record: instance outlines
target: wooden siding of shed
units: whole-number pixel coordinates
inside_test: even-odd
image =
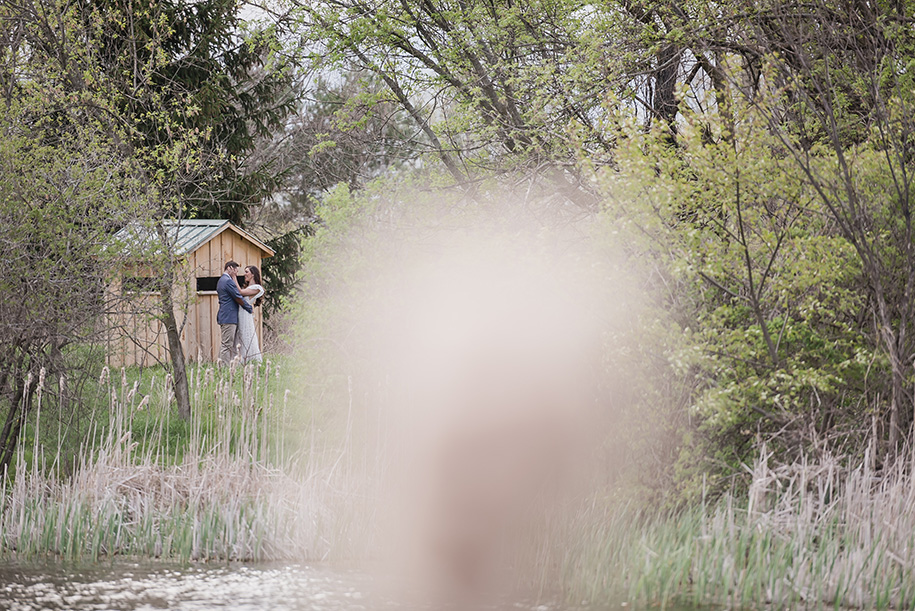
[[[116,367],[137,365],[142,366],[150,366],[162,361],[167,355],[167,340],[162,323],[151,314],[159,296],[147,294],[140,294],[130,299],[130,309],[122,308],[112,314],[108,339],[108,355],[109,365]]]

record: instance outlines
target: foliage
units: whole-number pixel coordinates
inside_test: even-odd
[[[264,199],[277,185],[277,176],[269,171],[271,159],[261,158],[257,167],[250,163],[255,145],[279,127],[292,106],[291,79],[274,55],[275,34],[270,31],[244,32],[235,0],[210,0],[203,2],[27,2],[0,7],[0,83],[3,89],[4,169],[4,201],[11,209],[8,220],[20,230],[8,243],[36,256],[23,256],[15,273],[31,286],[7,288],[31,296],[25,307],[35,309],[26,317],[47,331],[26,340],[26,350],[15,346],[9,370],[8,414],[0,448],[0,463],[8,462],[34,393],[26,382],[29,370],[34,380],[45,363],[38,353],[58,354],[65,345],[102,331],[101,308],[115,305],[102,298],[103,284],[109,277],[109,261],[126,253],[100,248],[111,233],[141,216],[160,232],[160,253],[172,253],[162,219],[215,214],[242,224],[250,206]],[[163,303],[156,314],[164,322],[175,372],[178,402],[186,408],[189,404],[173,294],[175,258],[165,256],[156,287]],[[52,375],[59,375],[65,359],[57,358]],[[84,282],[68,283],[62,279],[77,273]],[[67,285],[87,296],[81,299],[68,292]]]
[[[70,90],[66,84],[71,75],[55,69],[52,58],[43,55],[40,47],[3,54],[0,72],[9,92],[16,94],[0,103],[0,239],[4,243],[3,272],[0,287],[9,297],[0,308],[0,327],[5,348],[0,359],[0,411],[4,415],[0,446],[0,467],[8,466],[22,428],[28,418],[38,385],[58,384],[61,409],[66,403],[65,379],[72,373],[64,354],[72,345],[99,337],[101,317],[107,304],[103,294],[111,268],[119,263],[120,254],[104,247],[111,232],[146,208],[151,192],[141,180],[138,166],[132,158],[123,154],[119,141],[123,135],[100,109],[110,108],[110,100],[96,90]],[[29,23],[18,33],[25,39],[40,32],[39,23]],[[74,15],[62,12],[55,27],[72,27]],[[12,8],[0,8],[1,33],[11,35],[4,17]],[[77,45],[71,50],[76,58],[81,52]],[[79,385],[79,377],[69,380],[70,385]],[[27,73],[29,78],[12,78]]]
[[[751,3],[551,0],[515,5],[440,0],[367,3],[358,0],[282,1],[275,26],[247,31],[234,0],[123,3],[100,0],[80,4],[23,2],[0,7],[0,92],[3,96],[2,193],[9,205],[9,243],[33,245],[42,256],[16,258],[25,278],[54,278],[60,262],[131,216],[112,202],[146,202],[151,217],[221,215],[274,235],[278,256],[264,267],[274,309],[291,300],[282,287],[301,281],[302,345],[334,345],[309,357],[316,371],[327,372],[336,398],[369,397],[377,389],[357,374],[376,348],[359,321],[380,302],[392,309],[397,286],[377,287],[382,263],[400,269],[433,251],[451,236],[479,223],[498,233],[540,215],[541,237],[584,226],[590,248],[614,250],[614,265],[639,271],[631,291],[640,297],[636,343],[624,332],[602,338],[606,417],[657,434],[624,440],[619,460],[638,445],[643,475],[694,499],[708,474],[720,491],[764,439],[781,459],[834,450],[858,457],[875,437],[879,462],[887,465],[912,434],[915,342],[915,243],[911,206],[915,101],[911,2],[864,4],[839,0]],[[36,347],[87,336],[91,323],[61,307],[50,314]],[[308,104],[290,69],[293,61],[312,78]],[[66,298],[55,279],[34,308]],[[47,231],[28,221],[60,214]],[[402,222],[420,228],[419,236],[400,231]],[[22,188],[11,178],[24,171]]]
[[[686,113],[678,134],[678,148],[671,148],[663,130],[646,133],[624,115],[617,124],[621,134],[617,168],[601,174],[609,198],[606,213],[633,240],[635,256],[650,257],[666,281],[654,291],[662,308],[672,310],[682,340],[669,354],[670,374],[695,380],[689,411],[696,425],[680,458],[679,485],[691,490],[710,471],[729,475],[753,458],[758,440],[764,439],[785,458],[841,447],[850,453],[861,451],[871,422],[861,414],[861,397],[867,395],[869,378],[879,384],[879,351],[862,329],[861,265],[853,247],[831,222],[802,173],[779,152],[778,141],[752,106],[733,103],[731,129],[710,113]],[[710,141],[708,126],[724,136]],[[702,460],[690,453],[698,446]]]
[[[359,188],[386,172],[391,172],[415,160],[421,153],[401,109],[391,100],[382,82],[370,73],[355,73],[345,72],[332,78],[318,78],[306,93],[294,122],[282,135],[282,141],[275,144],[284,176],[282,205],[269,210],[271,214],[289,217],[299,224],[311,223],[315,217],[315,208],[322,195],[341,182],[353,189]]]
[[[624,75],[609,74],[600,64],[607,61],[618,66],[604,47],[602,36],[624,36],[625,13],[616,12],[615,7],[572,2],[539,2],[497,7],[486,3],[414,2],[372,5],[348,0],[343,2],[289,3],[300,20],[299,30],[322,43],[312,56],[319,65],[372,72],[386,84],[392,98],[413,121],[428,151],[427,159],[437,158],[452,181],[470,190],[481,175],[485,177],[507,172],[554,190],[584,208],[594,208],[596,202],[574,167],[567,129],[571,121],[593,128],[606,89],[627,89]],[[588,129],[584,142],[599,154],[606,152],[607,143],[597,129]]]
[[[359,189],[383,173],[396,171],[399,166],[416,158],[404,121],[396,106],[385,100],[384,92],[369,74],[343,74],[341,82],[329,83],[319,79],[292,123],[268,148],[266,154],[277,156],[282,178],[282,187],[273,200],[255,209],[250,222],[284,232],[267,243],[277,254],[263,262],[265,283],[271,287],[266,299],[265,316],[277,313],[294,298],[301,270],[300,243],[315,233],[316,208],[321,198],[339,184],[346,184],[352,189]]]
[[[300,267],[300,241],[309,235],[309,226],[303,228],[290,231],[267,242],[268,246],[275,251],[274,256],[264,260],[262,266],[263,281],[265,286],[271,287],[264,299],[264,316],[266,321],[272,315],[284,310],[289,299],[294,296],[294,291],[299,277]]]
[[[244,227],[252,220],[252,210],[274,194],[283,179],[275,158],[263,145],[285,125],[284,121],[294,106],[294,80],[278,51],[275,29],[249,29],[239,16],[241,4],[236,0],[146,2],[123,4],[104,0],[84,6],[84,15],[100,45],[98,51],[106,85],[122,93],[116,100],[118,116],[131,127],[128,144],[161,195],[160,206],[152,216],[154,224],[173,218],[222,218]],[[175,319],[171,293],[175,280],[173,271],[161,276],[161,313],[169,341],[169,351],[178,380],[178,401],[188,405],[183,377],[184,363],[179,337],[182,323]],[[270,293],[277,299],[291,291],[288,274],[272,274]],[[160,230],[163,252],[174,252],[174,236]],[[295,258],[295,243],[285,240],[282,256]],[[165,270],[175,270],[175,260],[163,263]],[[263,233],[277,230],[273,223]]]
[[[696,491],[696,479],[711,463],[724,474],[750,459],[756,440],[768,437],[781,454],[794,456],[832,446],[859,453],[872,433],[883,439],[882,456],[892,457],[912,421],[911,331],[915,285],[910,210],[912,109],[910,4],[871,6],[832,0],[818,0],[803,7],[789,3],[550,2],[501,7],[481,2],[373,4],[343,1],[289,4],[302,33],[320,43],[311,55],[312,65],[374,72],[416,126],[441,165],[430,183],[462,185],[468,197],[487,200],[487,179],[496,174],[525,189],[525,203],[545,195],[595,211],[600,192],[610,196],[605,213],[628,240],[633,263],[646,271],[646,288],[674,319],[658,348],[668,353],[666,366],[646,355],[645,368],[680,380],[666,397],[646,388],[641,408],[659,411],[658,422],[675,422],[688,450],[679,458],[681,485]],[[596,171],[593,181],[574,161]],[[695,461],[696,444],[708,459]]]

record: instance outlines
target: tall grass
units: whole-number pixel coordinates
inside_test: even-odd
[[[571,595],[595,601],[661,606],[714,604],[743,608],[811,606],[841,608],[912,609],[915,605],[915,464],[903,461],[879,474],[866,461],[855,469],[844,468],[836,458],[827,457],[815,463],[805,462],[772,468],[763,457],[752,471],[752,482],[747,497],[728,496],[711,506],[701,505],[673,515],[658,515],[628,507],[592,505],[579,515],[576,543],[565,553],[565,579]]]
[[[357,555],[368,530],[366,520],[354,517],[366,507],[362,480],[338,465],[333,471],[322,466],[330,462],[327,449],[319,457],[290,440],[289,391],[274,388],[277,377],[269,365],[228,371],[200,366],[191,371],[192,418],[183,437],[174,435],[173,393],[169,377],[154,378],[147,389],[130,383],[122,371],[120,384],[104,370],[98,386],[109,396],[109,422],[95,428],[94,436],[84,446],[70,475],[61,474],[61,449],[41,448],[34,430],[32,447],[19,447],[17,474],[3,474],[3,493],[0,497],[0,556],[31,557],[53,555],[71,559],[95,559],[119,554],[195,560],[233,560],[324,559]],[[34,428],[42,427],[40,384]]]
[[[108,398],[108,422],[98,426],[72,468],[64,469],[61,450],[41,447],[34,429],[18,452],[16,474],[4,474],[0,506],[0,557],[40,557],[52,555],[70,559],[94,559],[122,555],[194,560],[364,560],[378,539],[375,506],[383,457],[372,461],[360,447],[360,424],[351,379],[342,380],[334,401],[341,404],[339,439],[330,439],[312,412],[295,421],[289,404],[301,401],[284,388],[270,365],[229,371],[200,366],[191,371],[192,418],[176,436],[170,379],[155,377],[147,386],[103,373],[99,386]],[[721,605],[744,608],[801,606],[890,609],[915,608],[915,456],[878,472],[868,460],[851,469],[835,457],[789,465],[771,466],[765,453],[751,471],[749,491],[671,513],[652,511],[595,490],[583,504],[566,503],[536,523],[517,565],[525,568],[524,580],[551,594],[561,587],[574,599],[601,605],[627,602],[635,606]],[[32,427],[51,426],[42,415],[40,393]]]

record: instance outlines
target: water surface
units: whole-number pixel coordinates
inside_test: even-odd
[[[33,564],[9,563],[0,565],[0,608],[13,611],[64,610],[80,611],[139,610],[171,609],[177,611],[202,611],[232,609],[242,611],[370,611],[380,609],[407,609],[405,605],[379,595],[371,579],[363,574],[316,566],[295,564],[289,565],[240,564],[220,565],[199,564],[179,565],[119,560],[95,565]],[[522,601],[505,601],[489,608],[538,611],[566,611],[569,607],[557,603]]]

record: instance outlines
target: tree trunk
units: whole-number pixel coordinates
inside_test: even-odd
[[[879,335],[885,347],[890,363],[891,385],[891,398],[888,425],[888,437],[887,458],[891,460],[896,457],[899,442],[905,437],[901,433],[902,423],[901,419],[905,394],[905,375],[904,358],[900,351],[900,332],[894,328],[889,306],[879,276],[872,271],[872,283],[876,304],[876,313],[880,322],[879,329]],[[866,265],[865,270],[870,270]]]
[[[904,387],[904,373],[902,363],[898,351],[891,349],[890,354],[892,380],[891,385],[891,401],[889,419],[888,458],[892,459],[896,457],[900,440],[904,438],[902,431],[901,414],[905,396]]]
[[[4,473],[8,468],[17,446],[20,433],[29,411],[37,383],[33,380],[25,379],[18,385],[16,395],[11,403],[0,441],[0,473]]]
[[[161,293],[163,312],[162,320],[165,326],[173,372],[173,377],[176,399],[180,416],[185,419],[190,417],[189,391],[187,378],[185,358],[180,340],[180,336],[174,309],[172,294],[172,287],[174,283],[174,275],[169,273],[167,282],[163,285]]]
[[[652,102],[652,109],[656,117],[664,121],[668,126],[672,135],[677,133],[675,119],[678,109],[676,94],[677,79],[681,60],[682,52],[679,48],[673,45],[664,45],[657,54],[657,66],[655,70],[655,77],[654,92]]]

